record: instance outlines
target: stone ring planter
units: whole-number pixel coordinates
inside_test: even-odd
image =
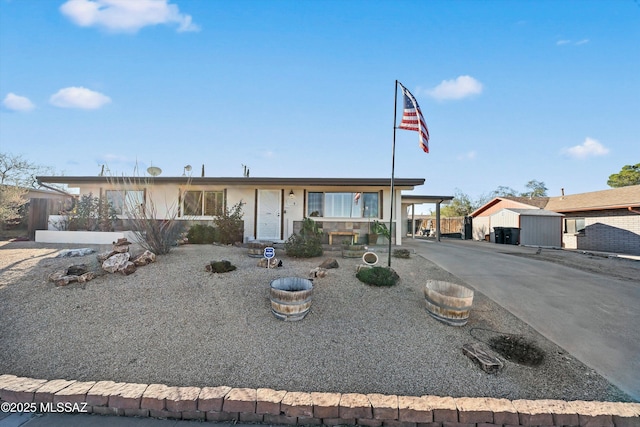
[[[373,252],[366,252],[362,257],[363,262],[368,265],[372,266],[377,264],[379,260],[377,254]]]
[[[270,291],[271,311],[277,319],[285,321],[298,321],[303,319],[307,314],[311,306],[313,290],[313,283],[307,279],[295,277],[286,277],[273,280],[270,285]]]
[[[463,326],[467,323],[470,311],[473,301],[474,291],[463,286],[444,281],[428,280],[424,289],[426,308],[430,315],[441,322],[454,326]]]

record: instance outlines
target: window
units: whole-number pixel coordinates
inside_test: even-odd
[[[585,231],[585,218],[565,218],[565,233],[573,233],[573,234]]]
[[[364,193],[350,192],[311,192],[308,194],[307,207],[307,216],[312,217],[347,218],[377,218],[379,214],[379,193],[375,192]]]
[[[144,190],[106,190],[105,193],[106,200],[110,203],[118,215],[127,215],[127,211],[131,211],[137,208],[143,207],[145,203]]]
[[[216,216],[222,214],[224,207],[224,191],[187,191],[184,193],[183,204],[183,214],[186,216]]]

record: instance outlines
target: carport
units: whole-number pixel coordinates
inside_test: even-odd
[[[449,204],[454,197],[455,196],[441,196],[419,195],[402,195],[401,200],[402,212],[406,212],[406,208],[411,207],[411,234],[412,238],[415,238],[415,205],[428,204],[436,204],[436,241],[440,241],[441,234],[440,225],[440,204]]]

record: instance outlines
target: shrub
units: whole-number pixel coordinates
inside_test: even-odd
[[[219,261],[212,261],[206,265],[206,270],[213,273],[223,273],[232,271],[236,270],[237,267],[226,260]]]
[[[217,229],[217,237],[219,242],[225,244],[232,244],[239,241],[242,242],[243,238],[243,227],[244,227],[242,207],[244,203],[242,202],[238,202],[230,208],[224,209],[213,221]]]
[[[285,250],[287,255],[299,258],[307,258],[319,256],[323,255],[323,251],[321,239],[322,233],[318,228],[317,223],[309,218],[305,218],[302,223],[302,227],[299,234],[293,233],[285,243]]]
[[[399,279],[399,277],[395,271],[391,268],[374,266],[370,268],[363,268],[356,273],[356,277],[361,281],[367,284],[375,286],[387,286],[387,287],[395,285]]]
[[[71,230],[96,231],[112,231],[114,223],[117,221],[117,216],[112,204],[103,198],[93,197],[92,192],[81,196],[70,215],[68,225]]]
[[[195,224],[188,229],[187,236],[189,243],[196,244],[210,244],[217,240],[217,230],[213,226],[201,224]]]

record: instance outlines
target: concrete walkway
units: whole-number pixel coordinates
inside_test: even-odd
[[[511,253],[535,253],[536,248],[449,239],[440,242],[406,239],[403,245],[455,275],[493,300],[590,367],[635,399],[640,401],[640,308],[640,281],[619,280],[545,261],[511,255]]]

